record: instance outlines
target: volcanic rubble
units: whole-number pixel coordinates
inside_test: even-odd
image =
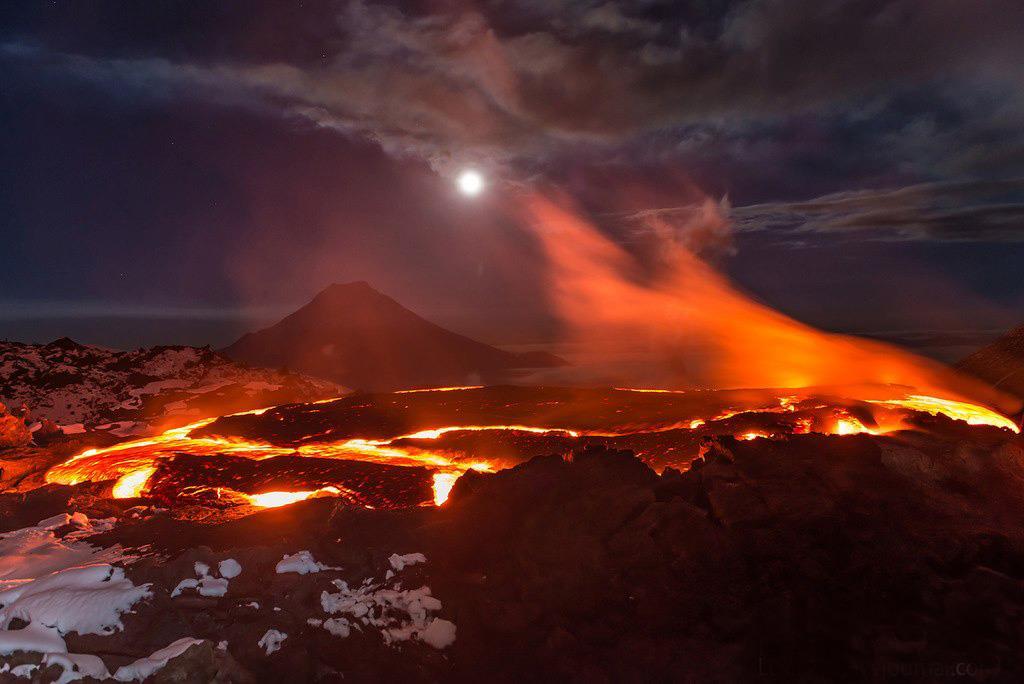
[[[17,494],[0,494],[1,546],[25,529],[103,564],[120,557],[128,587],[149,587],[107,634],[60,633],[69,653],[98,655],[103,662],[83,661],[124,679],[149,675],[149,681],[435,681],[447,680],[686,681],[929,681],[955,675],[978,681],[1018,681],[1024,670],[1024,447],[1020,438],[995,428],[972,427],[937,416],[929,431],[879,436],[793,435],[780,440],[711,438],[688,472],[666,469],[660,476],[628,452],[594,448],[563,456],[542,456],[496,474],[466,472],[444,505],[375,510],[321,497],[240,517],[174,514],[145,500],[110,500],[99,483],[43,487]],[[18,681],[15,672],[48,682],[71,672],[59,657],[19,651],[0,657],[0,681]],[[25,626],[26,619],[12,619],[8,630]]]
[[[0,340],[0,401],[32,428],[36,443],[78,439],[115,439],[148,432],[155,426],[182,425],[206,415],[253,409],[294,401],[308,401],[341,395],[345,390],[334,383],[281,369],[254,368],[230,360],[206,347],[160,346],[120,352],[63,338],[42,345]],[[0,447],[25,444],[28,440],[6,432],[0,419]]]

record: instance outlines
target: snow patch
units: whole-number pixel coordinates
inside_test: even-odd
[[[231,579],[238,576],[242,570],[242,566],[234,559],[225,559],[218,564],[218,569],[221,576],[228,579]]]
[[[333,635],[341,638],[345,638],[349,636],[351,632],[351,626],[349,621],[345,618],[330,618],[322,622],[322,627],[327,631]]]
[[[107,679],[111,676],[107,668],[101,659],[95,655],[85,654],[55,653],[45,653],[41,662],[42,669],[55,664],[63,669],[61,676],[52,684],[64,684],[87,677],[101,680]]]
[[[123,628],[120,617],[142,599],[152,595],[148,585],[135,586],[126,576],[123,569],[106,563],[63,570],[0,592],[0,628],[9,629],[10,622],[16,618],[40,626],[54,628],[62,634],[72,632],[107,635]]]
[[[326,621],[323,628],[340,637],[347,637],[350,632],[350,626],[356,622],[378,629],[386,644],[417,639],[436,648],[445,648],[455,642],[455,625],[443,620],[437,625],[438,619],[431,614],[441,609],[441,602],[430,595],[430,587],[406,590],[374,584],[362,585],[352,590],[342,580],[335,580],[333,584],[339,591],[335,593],[325,592],[321,593],[321,605],[328,614],[347,614],[350,618],[341,618],[330,627]]]
[[[433,615],[442,609],[442,602],[431,595],[430,587],[424,586],[417,589],[402,590],[400,582],[389,583],[395,571],[389,570],[384,583],[376,583],[368,577],[357,588],[350,588],[345,581],[337,579],[331,582],[339,590],[333,593],[326,591],[321,592],[321,606],[325,613],[346,616],[326,619],[322,627],[339,638],[350,636],[351,628],[364,626],[377,628],[386,644],[392,644],[403,641],[417,640],[438,649],[448,648],[455,640],[456,626],[450,621],[439,618]],[[401,555],[393,554],[388,560],[394,570],[400,571],[406,567],[427,561],[423,553]]]
[[[62,637],[56,629],[31,624],[19,630],[6,630],[0,631],[0,655],[10,655],[18,651],[46,653],[50,652],[59,653],[68,651],[66,645]]]
[[[81,540],[94,534],[107,531],[114,526],[115,518],[92,520],[80,513],[69,514],[63,513],[41,521],[34,526],[20,529],[0,534],[0,590],[8,589],[57,571],[90,563],[126,561],[135,557],[122,552],[118,545],[105,549],[93,547]],[[55,530],[69,526],[76,528],[61,537],[56,536]]]
[[[420,553],[411,553],[403,555],[393,554],[389,557],[389,563],[395,572],[401,572],[405,568],[420,563],[425,563],[427,560],[424,554]]]
[[[444,649],[454,643],[456,635],[456,625],[450,621],[439,618],[434,618],[424,631],[419,633],[419,638],[425,643],[437,649]]]
[[[323,570],[336,570],[341,568],[325,565],[315,560],[312,555],[308,550],[303,550],[291,555],[285,554],[275,567],[276,573],[281,574],[293,572],[300,574],[306,574],[319,572]]]
[[[39,667],[35,664],[26,663],[26,664],[18,665],[10,670],[10,673],[17,678],[31,678],[34,672]]]
[[[260,639],[256,644],[264,649],[268,656],[280,649],[283,642],[287,639],[288,635],[275,629],[269,629]]]
[[[171,592],[171,597],[175,598],[188,589],[195,589],[199,595],[207,597],[221,597],[226,594],[229,586],[229,579],[238,575],[241,571],[241,566],[232,559],[228,559],[218,564],[218,571],[223,576],[219,578],[210,574],[210,566],[204,562],[196,561],[193,566],[197,578],[186,578],[180,581]]]
[[[150,656],[139,659],[132,663],[121,667],[114,673],[113,678],[119,681],[140,681],[144,680],[166,665],[168,661],[182,654],[194,645],[203,643],[203,640],[190,637],[184,637],[173,642],[167,646],[154,652]]]

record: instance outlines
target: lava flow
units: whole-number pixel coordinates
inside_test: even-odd
[[[1015,422],[983,406],[882,387],[856,389],[856,399],[851,399],[852,388],[709,391],[688,392],[623,388],[611,390],[530,387],[465,387],[428,391],[348,396],[325,402],[287,405],[204,420],[151,437],[84,452],[51,469],[46,476],[48,483],[75,484],[87,481],[114,481],[111,493],[116,499],[147,496],[167,501],[209,499],[221,505],[280,506],[316,496],[335,496],[355,505],[380,509],[444,503],[459,476],[468,470],[497,471],[537,456],[599,445],[631,450],[658,471],[670,466],[683,470],[700,455],[702,440],[724,435],[742,439],[789,439],[813,433],[832,435],[885,435],[904,430],[928,431],[941,422],[1020,432]]]

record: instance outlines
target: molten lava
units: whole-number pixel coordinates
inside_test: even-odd
[[[319,496],[340,495],[340,490],[332,485],[311,491],[275,491],[252,495],[243,495],[251,505],[263,508],[279,507]]]
[[[458,477],[468,470],[497,471],[536,456],[598,445],[631,450],[657,470],[667,467],[686,468],[700,453],[700,440],[726,434],[742,440],[794,438],[809,433],[844,435],[884,435],[907,429],[924,429],[922,420],[948,419],[963,424],[1020,432],[1013,421],[983,406],[886,388],[846,388],[690,392],[638,389],[597,390],[514,387],[466,387],[427,392],[353,395],[326,402],[289,405],[204,420],[154,436],[82,452],[46,473],[47,482],[64,484],[114,480],[113,498],[133,498],[155,494],[169,499],[214,495],[218,502],[272,508],[319,496],[337,496],[351,504],[371,507],[445,503]],[[242,473],[239,465],[255,461],[275,465],[271,474],[265,466]],[[422,499],[414,482],[422,482],[426,477]]]

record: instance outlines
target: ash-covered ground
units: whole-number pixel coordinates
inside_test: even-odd
[[[337,498],[316,498],[269,510],[226,508],[198,499],[181,508],[163,508],[146,499],[110,499],[105,484],[51,485],[1,497],[5,584],[29,598],[0,594],[3,645],[34,625],[46,627],[73,654],[89,654],[76,674],[60,656],[18,651],[1,657],[0,678],[16,681],[15,672],[45,681],[85,672],[156,681],[516,681],[932,681],[953,677],[971,681],[1018,681],[1024,670],[1024,443],[1008,430],[966,424],[939,416],[924,430],[905,430],[886,435],[789,435],[776,439],[709,438],[688,472],[667,469],[660,475],[629,452],[594,448],[565,455],[541,456],[498,473],[465,472],[443,505],[371,510]],[[84,594],[109,588],[101,608],[51,610],[49,598],[68,584],[37,590],[15,582],[17,565],[111,563],[110,577],[74,583]],[[119,600],[127,606],[107,634],[78,633],[104,617]]]

